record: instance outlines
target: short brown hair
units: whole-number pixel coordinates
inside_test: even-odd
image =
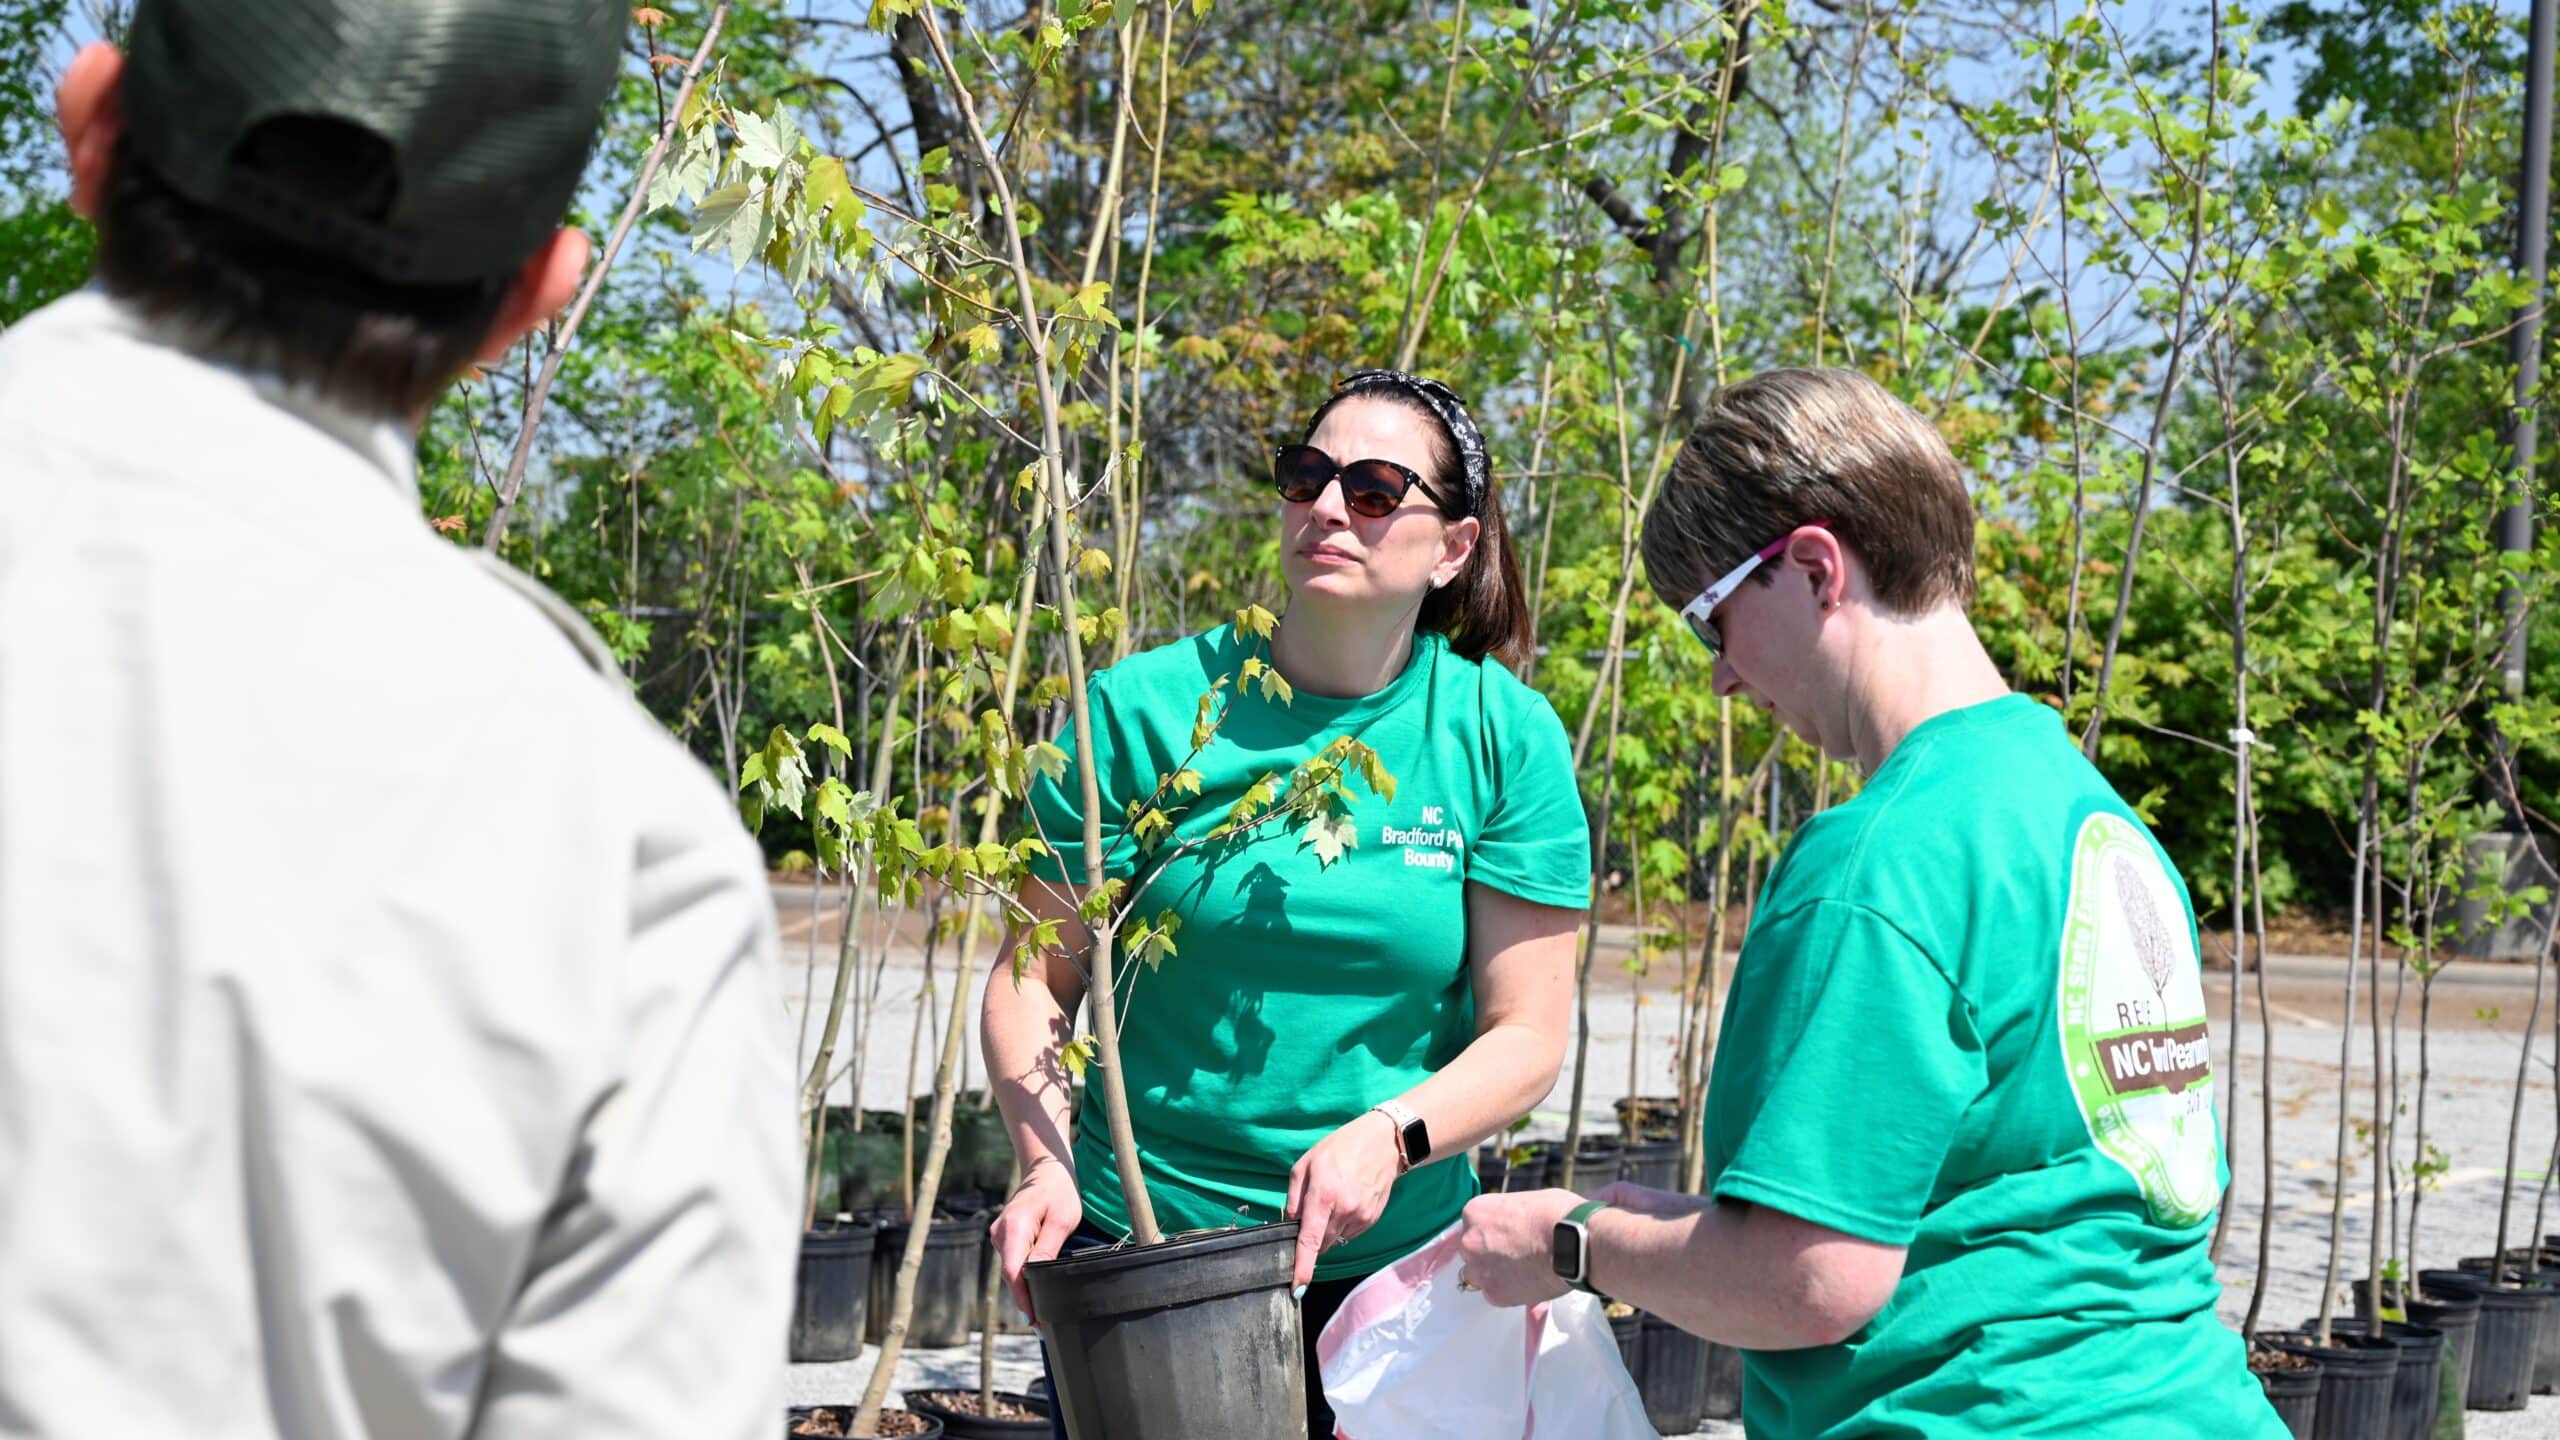
[[[1712,393],[1642,523],[1641,547],[1652,589],[1668,605],[1681,606],[1760,547],[1804,524],[1820,519],[1863,563],[1880,604],[1912,615],[1946,602],[1967,609],[1974,595],[1974,509],[1953,454],[1938,430],[1871,378],[1840,368],[1786,368],[1767,371]]]
[[[1512,665],[1527,657],[1534,641],[1534,626],[1513,542],[1507,527],[1499,485],[1489,478],[1480,511],[1478,541],[1465,567],[1449,584],[1427,593],[1416,619],[1416,629],[1446,635],[1452,650],[1466,659]],[[1424,478],[1432,493],[1453,499],[1467,495],[1466,475],[1456,442],[1438,415],[1419,398],[1397,387],[1336,392],[1312,415],[1301,438],[1312,436],[1329,412],[1344,401],[1356,399],[1395,405],[1421,418],[1430,437],[1432,473]],[[1444,502],[1437,507],[1445,522],[1465,518],[1465,508]]]

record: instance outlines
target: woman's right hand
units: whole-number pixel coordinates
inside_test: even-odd
[[[1061,1162],[1045,1157],[1036,1163],[1003,1206],[990,1234],[991,1242],[996,1245],[1004,1278],[1018,1307],[1036,1324],[1038,1320],[1023,1272],[1027,1264],[1054,1259],[1083,1221],[1083,1207],[1075,1177]]]

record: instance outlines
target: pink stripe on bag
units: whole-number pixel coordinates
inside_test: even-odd
[[[1550,1307],[1549,1302],[1539,1302],[1528,1307],[1525,1330],[1524,1372],[1533,1373]],[[1532,1440],[1536,1430],[1535,1391],[1533,1386],[1526,1391],[1526,1414],[1523,1440]]]
[[[1319,1336],[1317,1352],[1319,1366],[1330,1363],[1350,1336],[1399,1311],[1457,1251],[1460,1233],[1454,1226],[1435,1242],[1408,1255],[1356,1289],[1339,1308]]]

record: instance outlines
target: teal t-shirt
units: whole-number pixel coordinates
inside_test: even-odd
[[[1378,1102],[1401,1095],[1457,1055],[1474,1037],[1465,896],[1470,881],[1541,904],[1579,909],[1589,899],[1589,838],[1563,729],[1549,704],[1503,668],[1457,657],[1438,634],[1418,634],[1406,669],[1382,691],[1348,701],[1299,693],[1285,705],[1235,683],[1247,658],[1268,659],[1266,643],[1226,627],[1127,658],[1092,678],[1089,702],[1109,876],[1151,872],[1134,914],[1178,913],[1177,952],[1153,969],[1120,961],[1123,1079],[1157,1221],[1168,1234],[1279,1219],[1291,1169],[1310,1147]],[[1156,860],[1214,828],[1252,784],[1290,771],[1344,734],[1373,747],[1396,783],[1391,804],[1354,783],[1356,840],[1327,866],[1302,830],[1274,824],[1234,844],[1196,848],[1155,868]],[[1402,1177],[1376,1225],[1323,1257],[1319,1278],[1357,1275],[1392,1263],[1453,1221],[1478,1188],[1469,1162],[1432,1163]],[[1225,718],[1207,750],[1188,762],[1202,784],[1144,858],[1125,815],[1188,757],[1200,700],[1223,675]],[[1127,1216],[1096,1088],[1089,1085],[1075,1149],[1087,1217],[1105,1230],[1127,1233]],[[1031,804],[1054,854],[1034,867],[1044,878],[1084,880],[1080,786],[1072,765],[1061,780],[1035,782]]]
[[[1935,717],[1910,732],[1855,799],[1807,820],[1772,872],[1737,967],[1712,1073],[1704,1136],[1710,1190],[1908,1251],[1904,1276],[1888,1304],[1850,1341],[1827,1347],[1746,1355],[1745,1427],[1753,1437],[2112,1435],[2280,1440],[2286,1433],[2246,1368],[2243,1342],[2215,1316],[2218,1281],[2207,1253],[2223,1168],[2191,901],[2165,853],[2039,702],[2013,695]]]

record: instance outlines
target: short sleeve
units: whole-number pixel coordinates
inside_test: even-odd
[[[1039,834],[1052,853],[1034,858],[1029,867],[1035,876],[1048,882],[1082,884],[1086,880],[1081,782],[1077,761],[1077,747],[1070,716],[1064,716],[1055,742],[1066,754],[1066,762],[1056,778],[1035,769],[1028,802]],[[1106,876],[1125,877],[1135,873],[1135,845],[1128,828],[1119,775],[1119,759],[1110,687],[1097,675],[1088,689],[1088,710],[1100,799]]]
[[[1589,824],[1577,790],[1570,748],[1561,723],[1544,699],[1525,689],[1492,757],[1494,800],[1468,855],[1467,878],[1533,903],[1579,909],[1589,905],[1591,869]]]
[[[1960,1118],[1987,1087],[1984,1055],[1970,1007],[1929,956],[1884,916],[1858,905],[1822,900],[1770,918],[1751,938],[1738,967],[1708,1096],[1708,1154],[1726,1157],[1711,1181],[1713,1196],[1764,1205],[1881,1245],[1907,1245],[1931,1196]]]

